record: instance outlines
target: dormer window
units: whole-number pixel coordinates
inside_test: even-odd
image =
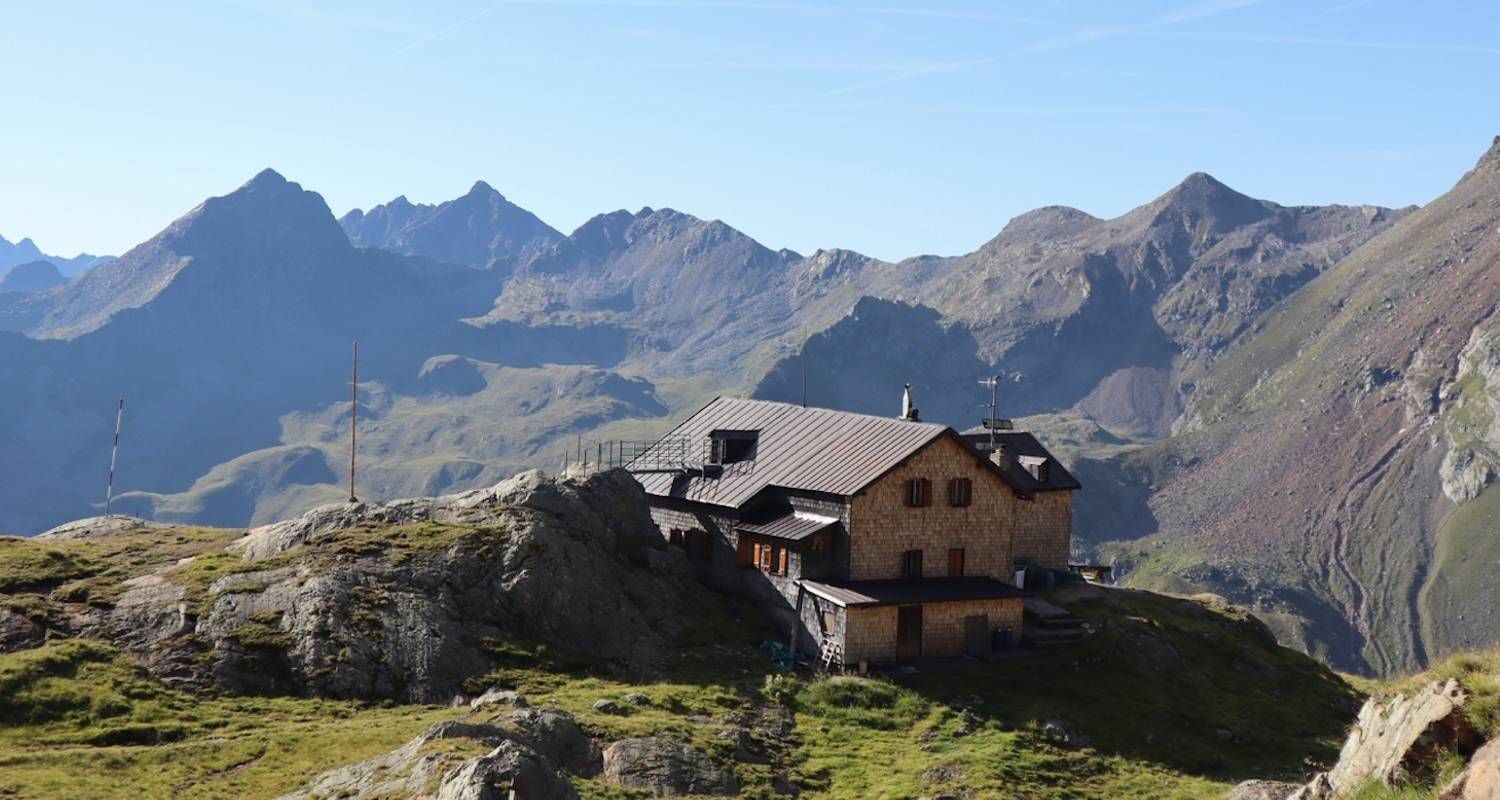
[[[1031,476],[1036,480],[1044,483],[1048,480],[1049,472],[1049,459],[1044,457],[1028,456],[1022,456],[1020,460],[1022,465]]]
[[[755,459],[759,431],[755,430],[715,430],[710,433],[711,452],[710,463],[729,464]]]

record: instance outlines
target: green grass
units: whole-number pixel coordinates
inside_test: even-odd
[[[1486,650],[1459,653],[1448,656],[1423,672],[1384,680],[1355,680],[1360,689],[1372,695],[1410,695],[1431,682],[1455,679],[1467,689],[1471,695],[1465,707],[1465,713],[1474,729],[1485,739],[1500,736],[1500,647]]]
[[[9,592],[35,587],[51,587],[68,580],[95,574],[105,569],[103,564],[74,548],[59,547],[41,540],[6,536],[0,538],[0,591]]]
[[[472,694],[496,685],[521,691],[533,705],[562,707],[603,744],[627,737],[663,734],[689,743],[731,765],[749,798],[771,798],[777,772],[805,787],[804,797],[836,800],[952,793],[983,797],[1022,793],[1031,798],[1219,798],[1232,783],[1249,777],[1300,777],[1308,771],[1305,760],[1331,761],[1348,719],[1353,689],[1300,654],[1266,645],[1236,607],[1132,592],[1109,592],[1099,598],[1071,589],[1060,599],[1101,631],[1080,645],[1021,658],[885,679],[825,678],[776,674],[756,645],[774,633],[756,617],[728,606],[703,609],[701,620],[677,645],[669,671],[656,676],[620,675],[579,654],[513,640],[486,642],[499,666],[463,687]],[[0,657],[0,783],[22,797],[268,797],[295,790],[323,771],[387,752],[439,719],[487,720],[496,712],[280,697],[200,697],[169,689],[108,644],[55,640],[35,650]],[[777,753],[775,766],[733,762],[730,732],[768,703],[784,703],[796,713],[792,733],[763,743]],[[1144,634],[1168,643],[1183,667],[1167,673],[1131,654]],[[281,646],[279,619],[259,616],[234,634],[246,646]],[[596,780],[575,782],[588,800],[621,800],[643,796]],[[1067,747],[1044,736],[1042,724],[1060,718],[1089,741]],[[621,714],[594,710],[600,698],[619,702]],[[649,704],[629,705],[627,694],[644,694]],[[1220,739],[1219,728],[1233,731],[1233,742]]]

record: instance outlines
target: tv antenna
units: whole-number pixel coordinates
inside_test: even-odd
[[[351,385],[351,445],[349,469],[349,503],[359,503],[355,493],[357,438],[357,429],[358,357],[358,344],[356,339],[353,343],[352,356]]]
[[[117,417],[113,440],[110,464],[107,483],[107,490],[105,508],[105,517],[109,516],[112,500],[113,484],[116,468],[118,448],[123,418],[125,400],[122,396],[118,402]]]
[[[1005,381],[1003,375],[996,375],[978,382],[981,386],[985,386],[991,389],[991,398],[989,403],[982,405],[990,412],[983,420],[983,426],[988,430],[989,438],[989,451],[994,452],[996,448],[996,442],[995,438],[997,430],[1011,430],[1014,426],[1012,420],[1000,418],[998,412],[998,386]]]
[[[801,371],[801,407],[807,408],[807,356],[808,336],[806,327],[804,324],[801,331],[803,340],[799,359]]]

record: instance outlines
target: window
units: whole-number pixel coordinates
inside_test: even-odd
[[[836,618],[834,612],[824,610],[821,615],[821,632],[826,634],[836,631]]]
[[[906,500],[908,507],[924,507],[929,504],[930,494],[930,481],[924,478],[916,478],[907,481]]]
[[[903,578],[911,580],[921,579],[923,567],[923,550],[906,550],[902,555],[902,563],[901,574]]]
[[[787,575],[789,571],[789,548],[783,547],[779,549],[778,570],[776,574],[783,576]]]
[[[758,437],[758,430],[715,430],[710,433],[712,463],[729,464],[754,459]]]
[[[736,548],[736,566],[743,568],[750,568],[755,562],[752,557],[752,543],[742,535],[738,537]]]
[[[764,572],[770,572],[771,568],[773,552],[772,545],[758,543],[754,546],[757,547],[756,562],[760,570]]]
[[[680,547],[684,546],[684,531],[677,529],[672,529],[669,534],[669,542],[671,545]]]
[[[948,488],[948,496],[950,505],[956,507],[965,507],[970,505],[972,501],[972,481],[967,478],[954,478],[949,481]]]
[[[950,548],[948,552],[948,563],[949,577],[962,577],[964,573],[965,552],[964,548]]]

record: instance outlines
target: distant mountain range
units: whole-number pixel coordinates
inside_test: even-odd
[[[108,261],[112,257],[83,254],[70,258],[48,255],[42,252],[30,238],[23,238],[13,244],[0,235],[0,278],[4,277],[12,268],[22,265],[42,261],[53,263],[64,277],[70,278]]]
[[[1124,579],[1157,588],[1224,593],[1265,613],[1282,636],[1344,668],[1386,670],[1412,665],[1455,644],[1500,639],[1494,618],[1473,604],[1495,585],[1460,554],[1481,550],[1500,462],[1500,396],[1491,318],[1500,303],[1497,150],[1448,195],[1421,210],[1363,206],[1287,207],[1241,195],[1202,172],[1114,220],[1056,206],[1022,214],[972,254],[884,262],[842,249],[802,254],[768,248],[724,223],[661,208],[600,214],[564,236],[480,181],[465,196],[434,206],[395,201],[336,219],[320,197],[268,170],[226,196],[209,199],[150,240],[65,285],[0,295],[0,358],[17,390],[0,395],[0,462],[21,478],[0,483],[0,529],[33,532],[99,507],[116,397],[127,397],[117,510],[165,519],[244,526],[345,497],[349,343],[361,341],[360,495],[374,498],[429,494],[488,483],[528,465],[553,466],[582,442],[651,439],[716,393],[743,394],[895,415],[903,383],[912,382],[924,418],[969,428],[983,415],[981,378],[1002,374],[1001,412],[1040,432],[1085,481],[1077,511],[1078,557],[1115,559]]]

